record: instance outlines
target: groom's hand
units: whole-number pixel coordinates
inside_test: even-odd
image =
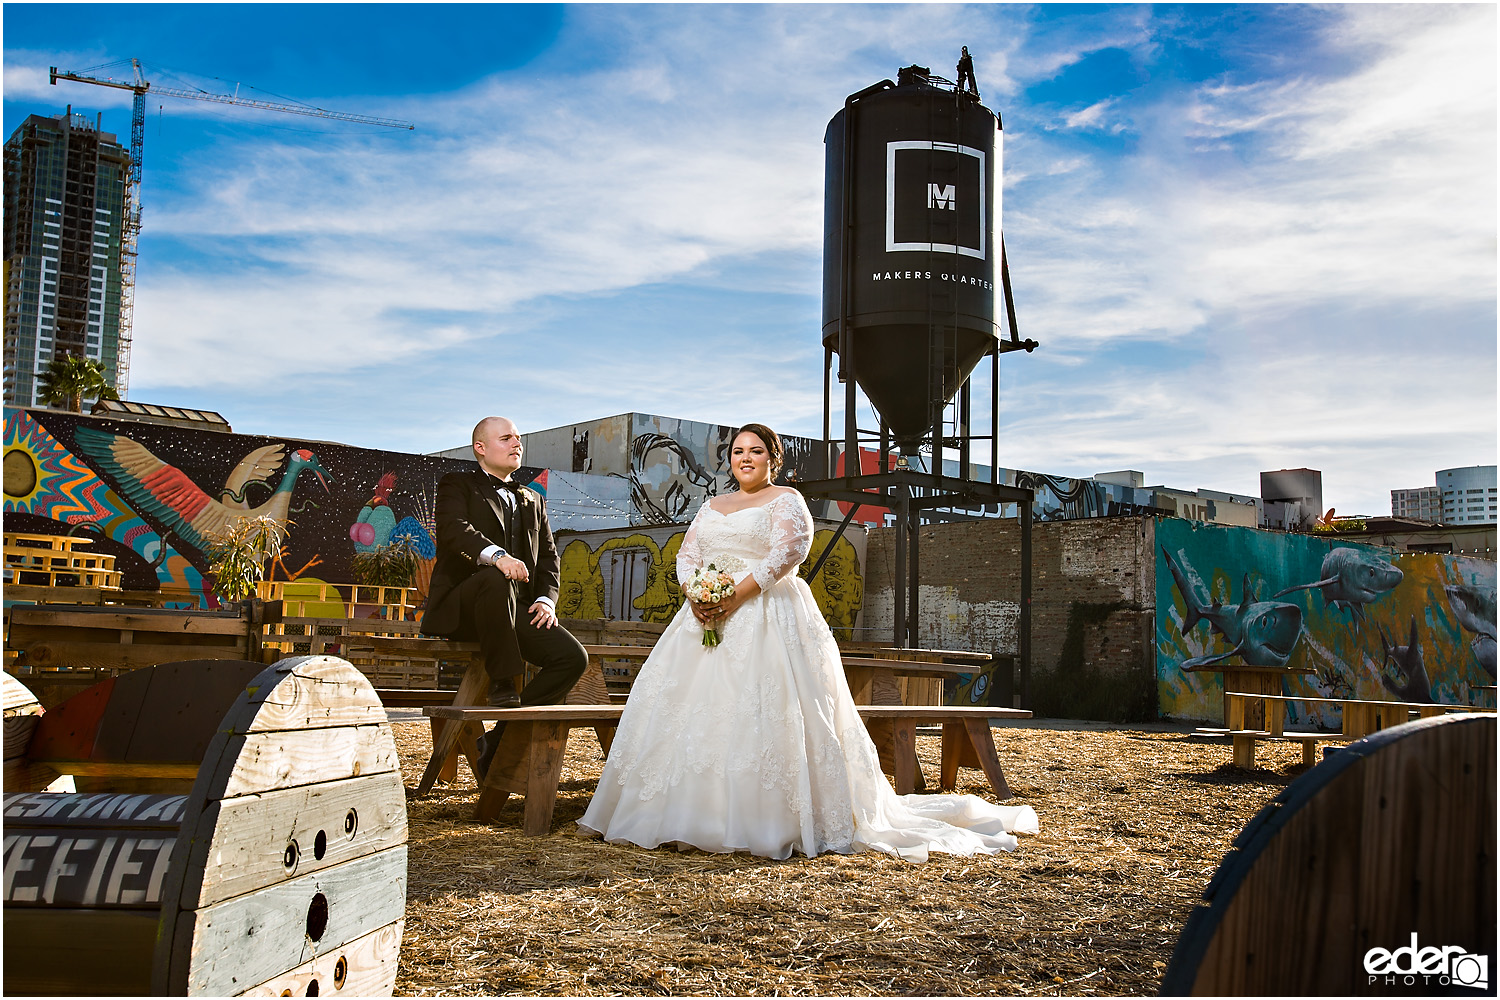
[[[557,619],[554,608],[548,603],[544,601],[537,601],[529,609],[532,615],[532,626],[550,629],[556,625]]]
[[[507,555],[502,557],[493,564],[508,579],[519,582],[527,582],[529,578],[529,572],[525,564],[518,559]]]

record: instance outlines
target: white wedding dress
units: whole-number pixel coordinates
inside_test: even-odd
[[[581,832],[649,848],[675,843],[713,852],[744,851],[770,858],[875,849],[912,861],[925,861],[929,851],[966,855],[1016,849],[1014,832],[1037,833],[1038,823],[1031,806],[1000,806],[971,795],[897,795],[880,769],[877,753],[852,700],[835,641],[797,568],[808,555],[814,524],[801,495],[790,490],[759,506],[721,514],[705,502],[683,540],[677,565],[680,580],[708,563],[741,579],[753,575],[763,591],[739,607],[720,628],[721,645],[703,647],[703,629],[686,603],[662,634],[634,683],[594,798],[580,822]]]

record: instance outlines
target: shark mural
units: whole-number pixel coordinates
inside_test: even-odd
[[[1382,659],[1380,679],[1384,687],[1401,701],[1419,703],[1431,703],[1433,699],[1430,682],[1425,667],[1418,632],[1417,620],[1412,616],[1407,646],[1396,645],[1381,628]],[[1388,672],[1387,667],[1393,668],[1393,672]]]
[[[1492,682],[1496,679],[1496,589],[1457,585],[1449,585],[1444,588],[1450,607],[1463,629],[1474,636],[1470,645],[1476,660]]]
[[[1207,596],[1199,581],[1196,587],[1184,567],[1181,552],[1176,559],[1163,548],[1162,552],[1188,611],[1179,628],[1186,634],[1202,622],[1207,621],[1211,631],[1223,636],[1233,647],[1222,653],[1191,658],[1182,662],[1184,670],[1237,658],[1246,665],[1284,667],[1291,657],[1302,631],[1302,613],[1298,605],[1257,600],[1249,573],[1243,576],[1241,604],[1224,604]]]
[[[1159,713],[1166,717],[1221,722],[1223,684],[1220,673],[1189,668],[1237,664],[1290,668],[1282,683],[1288,695],[1494,706],[1496,563],[1470,557],[1398,551],[1312,535],[1287,534],[1168,518],[1156,522],[1156,657]],[[1336,728],[1339,708],[1288,702],[1287,725]]]
[[[1320,565],[1321,578],[1314,582],[1287,587],[1273,595],[1278,598],[1295,591],[1317,589],[1321,591],[1325,606],[1350,610],[1357,621],[1363,622],[1365,606],[1393,590],[1402,581],[1403,573],[1386,555],[1360,547],[1344,546],[1331,550]]]

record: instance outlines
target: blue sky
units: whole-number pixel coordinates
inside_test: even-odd
[[[219,410],[243,433],[285,434],[418,452],[462,445],[476,416],[500,411],[535,429],[633,410],[731,424],[753,419],[814,436],[821,429],[821,215],[824,126],[849,94],[917,62],[951,78],[960,45],[970,47],[984,100],[1005,126],[1004,225],[1021,331],[1042,347],[1003,361],[1001,465],[1068,475],[1137,468],[1149,483],[1256,493],[1261,469],[1322,468],[1326,503],[1344,513],[1387,513],[1390,489],[1432,484],[1435,469],[1496,462],[1496,17],[1495,6],[733,6],[79,5],[6,3],[3,10],[5,134],[30,113],[103,112],[105,127],[129,141],[129,93],[47,80],[47,66],[80,71],[136,56],[153,82],[414,121],[409,132],[149,96],[131,398]]]

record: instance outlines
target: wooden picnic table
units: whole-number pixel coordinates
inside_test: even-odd
[[[523,831],[528,836],[540,836],[550,832],[561,770],[571,729],[582,727],[613,731],[625,709],[622,705],[565,704],[517,708],[427,706],[425,715],[450,722],[449,730],[467,730],[489,720],[506,724],[488,773],[482,780],[474,818],[481,822],[492,822],[512,793],[525,796]],[[940,787],[954,789],[959,765],[982,768],[998,799],[1012,798],[995,750],[990,724],[992,718],[1030,718],[1028,710],[938,706],[859,706],[860,715],[874,735],[883,758],[889,754],[893,762],[882,765],[893,772],[897,794],[908,794],[923,786],[915,745],[915,728],[920,723],[939,723],[943,726]]]
[[[1301,744],[1303,764],[1309,766],[1316,764],[1316,743],[1327,741],[1350,742],[1409,721],[1414,717],[1428,718],[1457,713],[1484,712],[1484,708],[1438,703],[1415,703],[1349,698],[1335,698],[1226,690],[1226,724],[1232,740],[1235,766],[1254,768],[1256,744],[1265,741],[1295,742]],[[1342,728],[1340,733],[1290,732],[1284,729],[1285,705],[1289,701],[1305,704],[1337,705],[1341,707]],[[1264,728],[1253,727],[1247,721],[1257,706],[1259,716],[1267,722]]]
[[[1284,689],[1284,680],[1314,673],[1311,667],[1264,667],[1239,664],[1220,664],[1185,667],[1189,673],[1217,673],[1222,675],[1222,684],[1225,695],[1222,700],[1223,716],[1227,721],[1230,710],[1228,692],[1264,693],[1270,695],[1280,695]],[[1257,704],[1249,706],[1250,715],[1246,721],[1252,728],[1267,728],[1270,723],[1262,717],[1263,705]]]

